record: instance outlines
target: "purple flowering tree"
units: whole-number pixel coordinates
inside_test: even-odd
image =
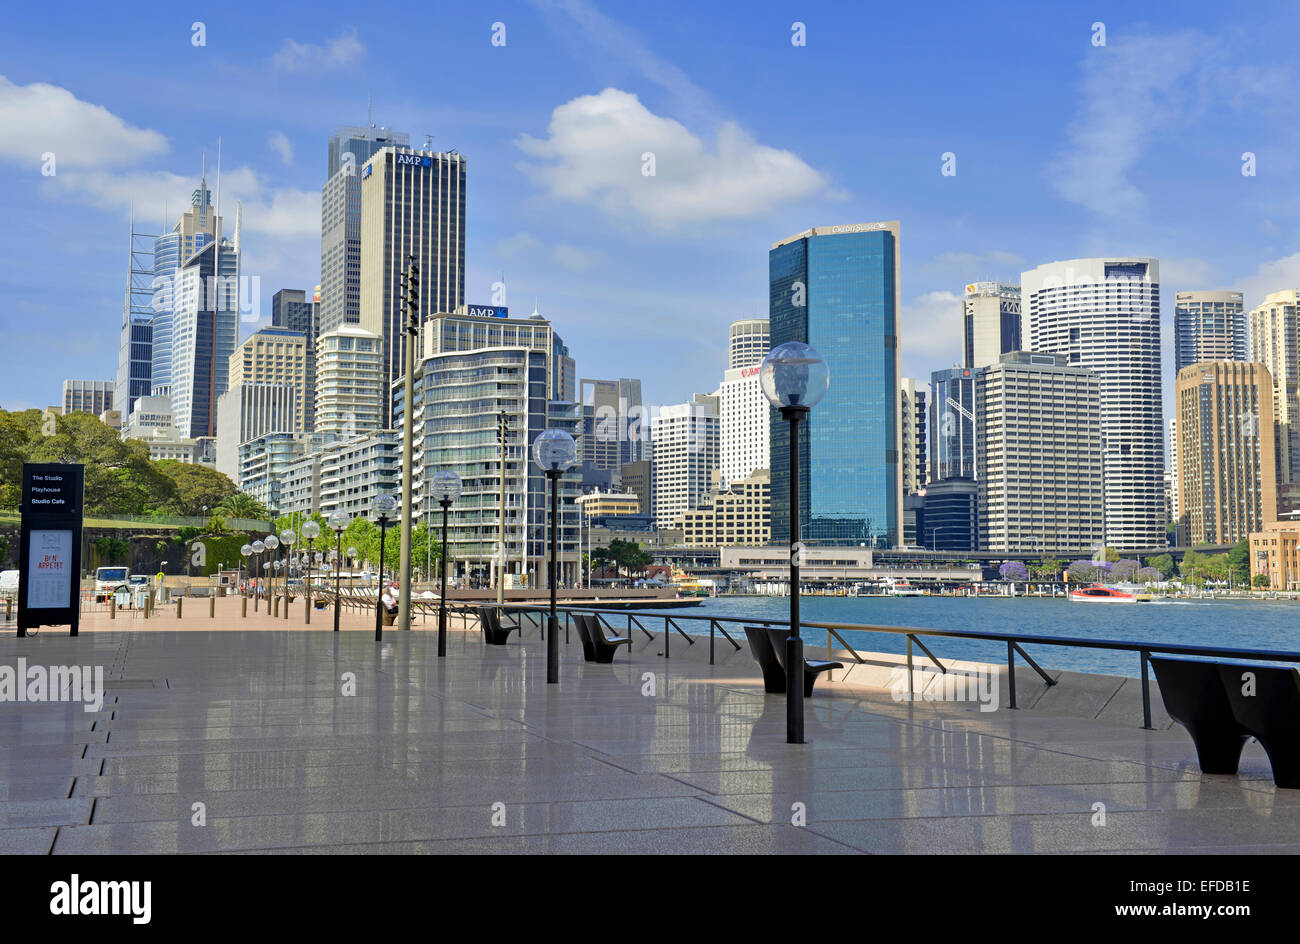
[[[1005,580],[1016,581],[1026,581],[1030,578],[1027,566],[1022,561],[1006,561],[1000,565],[998,572],[1000,577]]]

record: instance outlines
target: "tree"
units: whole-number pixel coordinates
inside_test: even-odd
[[[1269,577],[1265,574],[1255,574],[1251,584],[1257,589],[1267,589],[1270,585]]]
[[[1249,563],[1249,538],[1243,538],[1226,553],[1225,567],[1233,584],[1248,583],[1250,570]]]
[[[1053,556],[1045,556],[1034,563],[1030,568],[1031,573],[1038,578],[1055,580],[1061,571],[1065,562]]]
[[[1101,559],[1108,563],[1114,563],[1120,561],[1120,556],[1117,550],[1112,547],[1105,547]]]
[[[238,518],[258,520],[269,520],[271,516],[270,511],[252,496],[244,492],[237,492],[222,499],[214,510],[230,518]]]
[[[1171,555],[1167,553],[1148,557],[1146,562],[1147,566],[1157,569],[1167,579],[1173,576],[1177,571],[1177,567]]]
[[[1148,584],[1157,583],[1161,581],[1164,575],[1157,569],[1153,567],[1147,566],[1138,569],[1134,575],[1134,579],[1138,582],[1144,584]]]
[[[1029,579],[1029,570],[1023,562],[1012,560],[1008,560],[1001,564],[998,572],[1000,577],[1005,580],[1016,581],[1024,581]]]
[[[1116,581],[1123,582],[1128,582],[1133,580],[1134,576],[1139,569],[1139,564],[1137,560],[1129,559],[1122,559],[1115,562],[1111,569],[1111,578]]]
[[[148,447],[139,440],[122,441],[118,432],[89,414],[79,412],[55,418],[55,432],[51,435],[40,435],[39,414],[32,411],[38,424],[35,436],[29,440],[30,448],[24,462],[78,463],[84,465],[84,505],[87,512],[93,514],[142,514],[159,502],[168,500],[174,493],[173,485],[149,458]]]
[[[235,486],[227,476],[205,465],[184,463],[174,460],[158,462],[158,469],[172,484],[172,496],[166,507],[173,513],[184,516],[198,516],[204,514],[204,509],[215,509],[226,499],[236,494]]]

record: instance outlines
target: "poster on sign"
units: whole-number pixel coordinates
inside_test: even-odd
[[[26,605],[31,608],[68,608],[71,604],[73,531],[69,530],[35,530],[31,531],[28,562],[27,600]]]

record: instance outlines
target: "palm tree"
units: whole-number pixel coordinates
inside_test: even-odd
[[[269,520],[271,516],[269,510],[249,494],[242,492],[238,492],[224,498],[214,510],[220,512],[229,518],[237,518],[261,520]]]

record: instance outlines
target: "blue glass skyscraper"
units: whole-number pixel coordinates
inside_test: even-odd
[[[810,344],[829,362],[831,389],[811,414],[799,442],[801,535],[808,544],[889,548],[901,544],[902,477],[900,467],[898,311],[899,257],[899,225],[897,221],[814,228],[774,244],[769,254],[771,348],[794,340]],[[773,408],[771,412],[771,519],[773,540],[782,541],[789,532],[789,426]]]

